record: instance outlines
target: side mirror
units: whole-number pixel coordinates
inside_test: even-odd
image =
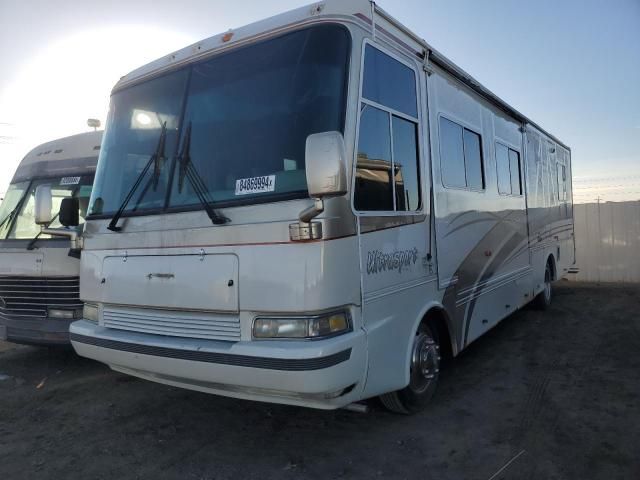
[[[59,220],[62,225],[66,227],[75,227],[79,225],[79,199],[76,197],[62,198],[59,215]]]
[[[35,223],[39,225],[44,225],[49,224],[52,220],[52,200],[51,185],[40,185],[36,188],[35,195],[35,200],[34,211]]]
[[[342,134],[338,132],[327,132],[310,135],[306,141],[305,163],[307,184],[310,197],[320,199],[330,196],[338,196],[343,195],[347,192],[346,161],[345,143]]]
[[[312,220],[324,211],[324,197],[344,195],[347,191],[346,158],[346,151],[344,139],[341,133],[333,131],[309,135],[306,140],[305,163],[306,177],[309,196],[315,200],[313,205],[299,213],[299,222],[289,226],[291,241],[303,241],[319,239],[323,237],[321,222],[312,222]]]

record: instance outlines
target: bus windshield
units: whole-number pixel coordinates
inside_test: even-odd
[[[19,186],[21,193],[13,208],[15,212],[2,228],[0,239],[33,239],[40,231],[40,226],[35,223],[34,209],[35,203],[35,190],[40,185],[51,185],[52,197],[52,211],[53,219],[49,226],[54,229],[62,227],[58,220],[58,214],[63,197],[79,197],[80,211],[80,223],[84,223],[94,175],[72,177],[37,179],[30,182],[23,182],[15,184],[17,192]],[[9,193],[14,185],[11,186],[0,209],[0,216],[4,217],[6,211],[5,206],[6,201],[9,197]],[[39,238],[44,239],[51,237],[45,234],[40,234]]]
[[[124,213],[201,209],[197,189],[205,190],[209,202],[216,207],[283,200],[307,196],[304,155],[306,140],[310,134],[328,131],[343,131],[350,43],[349,31],[338,25],[319,25],[230,51],[114,93],[112,99],[89,214],[110,216],[116,212],[156,150],[163,125],[166,129],[162,157],[155,160],[129,202]]]

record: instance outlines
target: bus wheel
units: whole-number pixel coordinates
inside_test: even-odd
[[[437,336],[428,325],[422,324],[415,336],[412,348],[409,385],[401,390],[381,395],[380,399],[383,405],[392,412],[404,414],[412,414],[424,409],[435,392],[440,373],[440,348]]]
[[[535,305],[537,309],[542,310],[546,310],[550,307],[552,299],[552,274],[551,265],[548,261],[545,269],[544,286],[542,291],[537,296],[535,300]]]

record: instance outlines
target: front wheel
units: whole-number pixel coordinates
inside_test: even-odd
[[[413,342],[410,369],[410,381],[408,386],[401,390],[381,395],[380,399],[383,405],[392,412],[404,414],[413,414],[423,409],[428,403],[434,394],[436,389],[440,373],[440,348],[437,336],[428,325],[422,325],[417,332]]]
[[[546,310],[550,307],[552,299],[552,275],[551,266],[548,262],[545,268],[544,286],[542,291],[537,296],[535,300],[535,306],[540,310]]]

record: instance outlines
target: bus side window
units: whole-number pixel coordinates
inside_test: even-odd
[[[495,147],[496,163],[497,169],[498,189],[499,193],[505,195],[512,195],[519,196],[523,194],[522,183],[522,168],[519,152],[500,143],[496,142]]]
[[[558,200],[562,202],[566,202],[568,197],[567,193],[567,189],[566,166],[562,164],[558,163],[557,166],[557,172],[558,194]]]
[[[449,188],[466,189],[476,191],[481,191],[485,189],[484,168],[482,153],[482,142],[481,135],[442,116],[439,121],[440,137],[440,160],[443,185]]]
[[[415,71],[370,45],[366,46],[365,55],[359,135],[354,198],[354,208],[359,211],[415,211],[421,208],[418,142],[418,118]]]

